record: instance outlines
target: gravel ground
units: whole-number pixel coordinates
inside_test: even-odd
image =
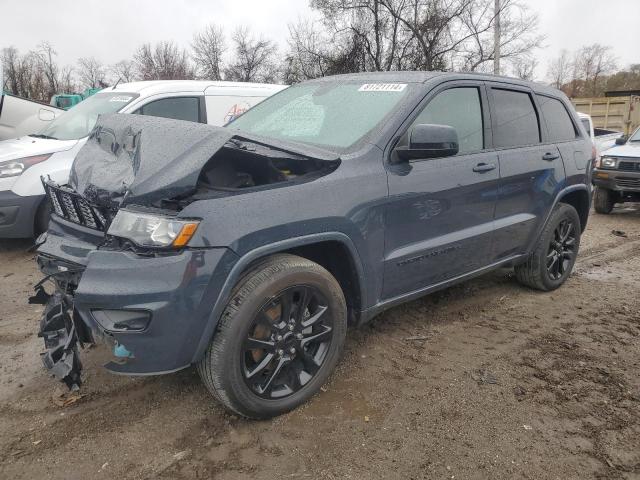
[[[0,242],[0,437],[0,479],[173,478],[258,479],[289,478],[401,478],[582,479],[589,478],[640,479],[640,206],[631,206],[605,216],[592,214],[576,269],[564,287],[552,293],[540,293],[518,286],[509,270],[503,270],[390,310],[365,327],[350,332],[341,364],[321,393],[300,409],[271,421],[248,421],[226,413],[207,393],[193,369],[162,377],[131,378],[111,375],[102,369],[100,348],[83,352],[86,376],[82,399],[64,407],[64,388],[46,374],[40,363],[41,340],[36,336],[40,307],[28,305],[26,299],[40,276],[24,241]],[[612,230],[624,230],[626,238],[612,234]]]

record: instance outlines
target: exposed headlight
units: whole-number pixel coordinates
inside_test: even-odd
[[[140,246],[153,247],[171,247],[178,248],[186,246],[198,227],[199,221],[178,219],[173,217],[136,212],[124,209],[119,209],[108,230],[109,235],[128,239]]]
[[[615,157],[611,157],[603,156],[605,157],[601,157],[601,166],[605,168],[615,168],[617,164],[617,158]]]
[[[3,162],[0,162],[0,178],[12,177],[21,175],[26,170],[30,167],[38,163],[40,163],[48,159],[53,154],[47,154],[43,155],[40,155],[20,158]]]

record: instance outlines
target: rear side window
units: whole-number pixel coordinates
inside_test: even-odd
[[[459,154],[467,153],[481,150],[484,148],[482,111],[479,90],[474,87],[460,87],[443,91],[431,100],[413,123],[412,127],[418,124],[432,124],[447,125],[455,128],[458,136],[459,146]]]
[[[199,122],[200,117],[199,106],[199,97],[171,97],[153,101],[143,106],[136,112],[143,115],[161,117],[195,122]]]
[[[560,142],[574,140],[576,137],[576,131],[573,123],[563,103],[556,99],[549,97],[538,95],[538,99],[549,133],[550,141],[555,142]]]
[[[494,112],[494,129],[493,134],[494,146],[498,148],[520,146],[536,144],[540,142],[540,132],[538,119],[531,96],[527,93],[518,91],[499,89],[492,88]]]

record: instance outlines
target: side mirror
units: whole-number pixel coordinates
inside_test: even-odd
[[[41,108],[38,115],[39,120],[43,121],[48,122],[52,121],[55,117],[55,113],[50,110],[43,109]]]
[[[626,136],[622,136],[615,139],[615,144],[618,145],[625,145],[627,141],[627,137]]]
[[[427,124],[418,124],[413,127],[409,134],[408,146],[404,147],[398,147],[396,150],[398,157],[403,160],[424,159],[444,157],[456,155],[459,150],[458,137],[455,128],[447,125]]]

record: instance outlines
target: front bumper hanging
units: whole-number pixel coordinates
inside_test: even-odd
[[[56,378],[62,381],[72,390],[78,390],[81,384],[81,375],[82,365],[78,352],[78,338],[77,331],[73,316],[73,308],[68,295],[57,291],[48,299],[40,323],[40,331],[38,335],[43,338],[47,351],[41,355],[44,366],[54,374]]]
[[[48,275],[34,287],[36,294],[29,298],[29,303],[46,305],[40,320],[40,329],[38,336],[43,338],[46,351],[40,355],[44,365],[54,376],[63,382],[73,391],[78,390],[82,383],[81,378],[82,364],[79,357],[78,346],[83,344],[79,340],[90,341],[91,337],[84,325],[75,313],[73,305],[73,298],[69,290],[81,273],[81,269],[76,269],[63,266],[58,266],[54,269],[50,260],[43,258],[39,258],[39,264]],[[56,286],[54,294],[48,294],[42,285],[50,279]]]

